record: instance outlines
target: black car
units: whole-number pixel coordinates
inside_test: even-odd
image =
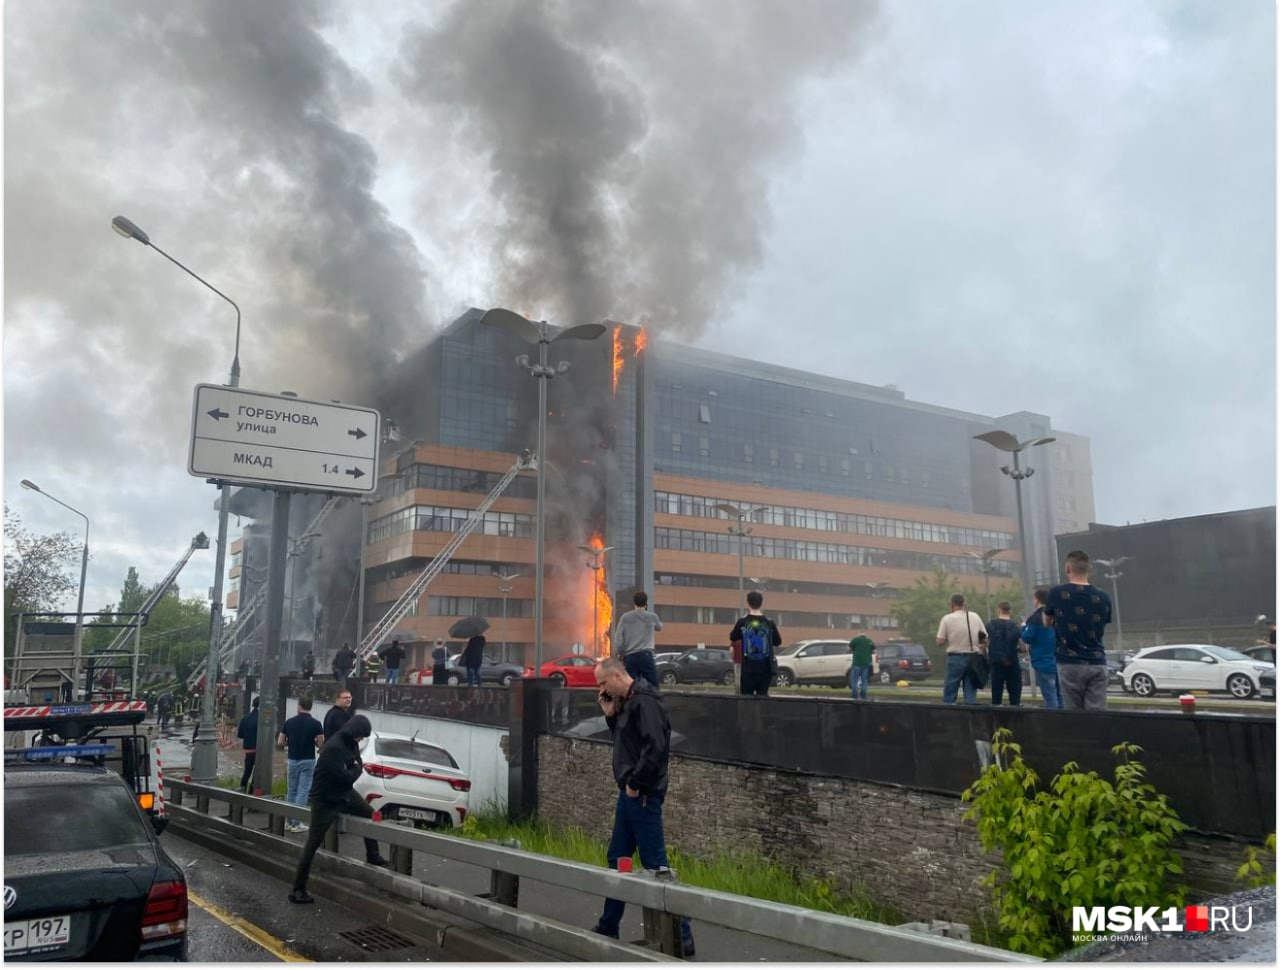
[[[876,653],[879,663],[879,671],[878,678],[881,684],[891,684],[900,679],[914,680],[925,679],[931,675],[933,668],[932,662],[923,646],[915,643],[896,641],[884,643],[877,647]]]
[[[1239,652],[1255,660],[1272,664],[1276,663],[1276,647],[1273,645],[1267,645],[1263,644],[1240,648],[1237,648]]]
[[[692,649],[680,654],[659,654],[655,659],[659,682],[664,685],[674,685],[680,683],[710,682],[728,685],[734,684],[734,666],[730,649]]]
[[[5,915],[4,961],[79,961],[110,962],[142,959],[187,960],[188,890],[183,872],[165,853],[150,822],[122,777],[104,766],[6,766],[4,782],[5,811],[4,878]]]

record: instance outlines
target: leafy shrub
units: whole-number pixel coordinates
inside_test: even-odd
[[[1133,758],[1142,748],[1125,742],[1115,746],[1114,785],[1094,772],[1083,773],[1075,762],[1067,763],[1045,791],[1036,774],[1024,761],[1010,731],[1000,728],[993,737],[994,761],[961,797],[974,805],[964,817],[975,822],[984,851],[1001,850],[1004,867],[983,879],[992,890],[998,930],[1012,950],[1049,958],[1071,946],[1071,911],[1073,906],[1181,906],[1186,887],[1169,885],[1172,877],[1182,872],[1181,858],[1171,847],[1174,838],[1186,828],[1164,796],[1145,780],[1145,768]]]
[[[1251,889],[1276,884],[1276,833],[1272,833],[1266,838],[1263,850],[1253,846],[1246,847],[1245,862],[1237,871],[1237,880],[1245,882],[1246,886]],[[1263,855],[1270,855],[1270,862],[1264,866]]]

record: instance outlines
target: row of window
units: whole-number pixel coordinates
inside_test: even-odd
[[[474,493],[486,496],[506,473],[466,469],[425,463],[417,463],[404,470],[397,477],[384,480],[379,491],[379,499],[393,497],[414,488]],[[529,476],[519,476],[511,482],[503,493],[504,497],[525,498],[534,498],[536,493],[536,479]]]
[[[826,454],[809,455],[799,450],[787,450],[788,459],[783,460],[783,450],[776,447],[758,447],[752,443],[742,443],[739,458],[745,464],[779,468],[785,466],[797,472],[814,471],[824,475],[838,474],[847,478],[860,476],[867,480],[877,479],[876,464],[868,460],[855,460],[844,457],[836,459]],[[703,458],[712,458],[712,438],[707,435],[690,436],[683,432],[673,431],[670,435],[670,453],[675,454],[694,453]],[[910,470],[904,464],[896,467],[886,461],[879,464],[879,475],[884,481],[908,486],[912,484]],[[919,485],[925,489],[931,486],[930,472],[920,472]],[[724,450],[734,446],[722,441],[718,446],[716,457],[723,459],[731,456],[723,454]]]
[[[744,538],[744,556],[781,559],[859,566],[878,566],[928,572],[939,566],[951,574],[981,574],[980,560],[966,556],[942,556],[919,552],[880,549],[838,544],[774,538],[749,535]],[[738,537],[726,534],[657,527],[655,531],[655,548],[727,555],[736,554]],[[996,560],[991,562],[993,575],[1012,576],[1012,564]]]
[[[781,627],[822,628],[833,630],[866,629],[896,629],[896,621],[888,615],[849,614],[797,611],[781,611],[767,610],[767,615]],[[689,623],[732,626],[742,614],[734,607],[668,605],[656,607],[661,619],[668,623]]]
[[[1010,533],[915,521],[787,506],[770,505],[761,507],[748,518],[752,523],[827,531],[973,546],[986,549],[1011,547],[1014,536]],[[722,504],[736,505],[744,510],[750,506],[727,499],[654,491],[655,512],[677,515],[708,518],[730,519],[729,515],[717,507]]]
[[[444,532],[458,532],[474,513],[475,509],[466,509],[419,505],[410,507],[380,518],[369,524],[367,542],[374,543],[411,531]],[[534,516],[520,513],[488,511],[484,514],[482,523],[475,530],[477,534],[523,538],[532,537]]]
[[[446,563],[441,570],[441,574],[492,576],[531,576],[533,572],[532,565],[509,564],[472,561],[453,560]],[[431,559],[411,559],[398,561],[384,568],[378,575],[378,581],[391,581],[406,575],[418,575],[431,563]]]
[[[493,618],[503,617],[504,606],[502,597],[430,596],[426,599],[428,614],[435,616],[477,616]],[[509,618],[528,618],[534,616],[533,599],[506,598],[505,615]]]
[[[758,582],[745,577],[743,587],[747,590],[757,589],[763,592],[794,593],[884,598],[897,598],[902,594],[900,589],[882,584],[869,583],[856,585],[808,582],[768,578]],[[704,588],[735,589],[739,586],[736,576],[655,573],[654,580],[656,585]]]

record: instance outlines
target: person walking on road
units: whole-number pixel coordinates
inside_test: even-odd
[[[447,664],[448,656],[444,639],[437,639],[432,654],[432,685],[437,686],[443,686],[447,684]]]
[[[647,592],[637,591],[633,597],[634,609],[623,614],[617,622],[613,639],[616,655],[621,658],[628,674],[634,678],[642,678],[656,688],[659,684],[655,661],[655,632],[664,629],[657,614],[649,610]]]
[[[323,724],[324,739],[326,743],[340,731],[352,717],[351,707],[353,699],[350,690],[341,687],[335,697],[334,704],[326,714]]]
[[[175,699],[173,694],[168,690],[166,690],[159,695],[156,701],[157,715],[161,732],[168,731],[169,722],[175,707]]]
[[[607,851],[608,866],[617,870],[620,858],[629,861],[638,849],[643,869],[660,871],[669,869],[663,825],[662,807],[667,792],[671,726],[660,693],[645,680],[631,677],[621,659],[611,658],[599,662],[594,673],[598,688],[597,699],[613,737],[612,768],[618,791],[613,832]],[[626,903],[608,897],[593,932],[617,939]],[[685,957],[694,955],[692,935],[687,920],[682,923]]]
[[[1036,608],[1023,625],[1021,631],[1021,640],[1028,645],[1031,665],[1036,686],[1040,693],[1045,709],[1062,709],[1062,702],[1058,684],[1057,666],[1055,657],[1056,639],[1054,630],[1045,624],[1043,613],[1048,596],[1048,589],[1036,589],[1033,596]]]
[[[240,791],[247,794],[256,761],[256,750],[259,715],[260,697],[254,697],[251,706],[251,711],[241,718],[237,731],[237,736],[242,742],[244,753],[244,767],[239,786]]]
[[[345,642],[337,652],[332,660],[332,670],[335,680],[339,682],[345,682],[355,665],[356,659],[355,653],[351,650],[349,643]]]
[[[872,670],[875,645],[873,641],[865,635],[859,635],[850,641],[852,656],[850,676],[850,684],[853,699],[868,700],[868,686]]]
[[[481,681],[480,671],[484,660],[484,652],[486,640],[482,634],[478,633],[469,638],[467,645],[463,653],[462,659],[466,672],[468,686],[481,687]]]
[[[323,725],[311,715],[312,701],[311,697],[301,697],[298,702],[298,713],[286,721],[277,739],[277,746],[286,750],[287,784],[286,802],[299,806],[306,805],[313,777],[317,749],[324,745]],[[286,832],[304,832],[309,828],[306,824],[291,819],[286,822]]]
[[[1053,626],[1056,639],[1055,655],[1064,710],[1106,710],[1109,676],[1103,641],[1104,631],[1112,616],[1111,600],[1107,593],[1088,582],[1092,564],[1087,553],[1077,550],[1068,553],[1064,564],[1068,582],[1050,589],[1043,613],[1046,622]]]
[[[353,787],[364,769],[358,743],[371,735],[372,729],[369,720],[362,715],[355,715],[338,733],[325,742],[316,765],[309,800],[312,820],[309,833],[295,872],[292,890],[287,897],[290,902],[299,904],[315,902],[306,889],[314,857],[322,842],[325,834],[341,814],[350,814],[366,819],[374,818],[374,809],[354,792]],[[371,865],[387,867],[388,861],[381,857],[376,839],[365,838],[366,862]]]
[[[967,610],[964,595],[955,593],[950,600],[951,611],[942,618],[936,636],[937,644],[946,648],[947,664],[943,690],[943,704],[955,704],[959,689],[963,686],[964,704],[975,704],[977,700],[977,689],[981,685],[972,665],[974,658],[979,656],[985,651],[986,630],[981,618],[974,612]]]
[[[1021,643],[1019,626],[1012,618],[1012,606],[1007,600],[997,603],[998,616],[990,620],[987,627],[987,648],[990,665],[992,704],[999,707],[1002,703],[1004,691],[1007,686],[1010,706],[1020,706],[1022,679],[1019,653],[1026,651]]]
[[[746,599],[749,610],[746,616],[740,617],[730,633],[730,642],[733,648],[734,661],[741,664],[740,695],[767,696],[776,667],[774,655],[775,648],[781,645],[782,639],[775,622],[762,613],[763,595],[758,589],[747,593]]]
[[[398,640],[393,640],[391,646],[382,654],[386,669],[386,683],[390,685],[399,683],[401,665],[407,653]]]

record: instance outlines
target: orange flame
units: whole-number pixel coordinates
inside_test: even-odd
[[[616,325],[613,330],[612,337],[612,387],[614,395],[616,395],[619,378],[623,367],[623,360],[621,338],[621,325]]]
[[[601,569],[594,571],[590,593],[591,601],[587,605],[593,608],[589,611],[588,622],[592,624],[588,635],[582,638],[584,642],[590,642],[593,636],[598,635],[599,644],[593,644],[594,653],[602,659],[611,655],[611,632],[613,615],[613,602],[608,591],[607,571],[604,557],[600,557]],[[604,546],[602,534],[596,532],[587,542],[594,550],[601,550]]]
[[[634,348],[634,356],[638,357],[643,350],[647,347],[648,338],[647,333],[644,329],[639,329],[636,334]]]

